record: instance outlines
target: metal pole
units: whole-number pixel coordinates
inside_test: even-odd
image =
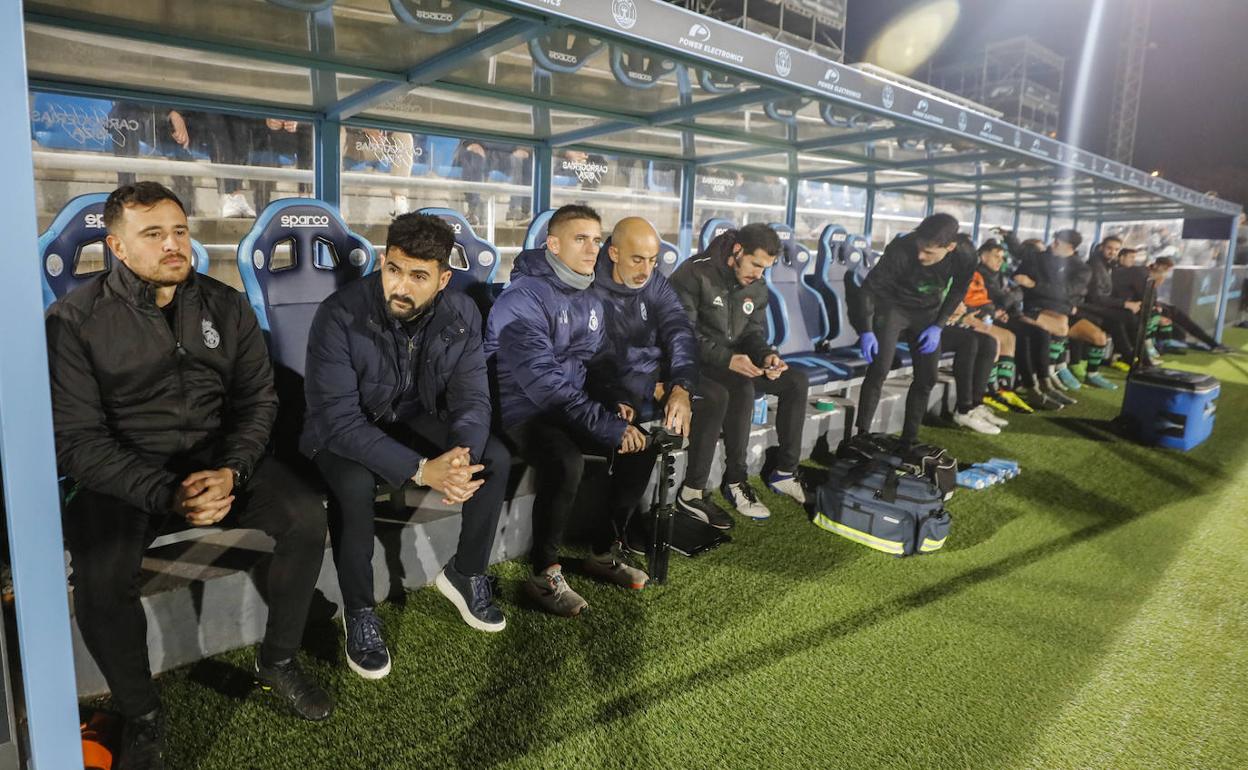
[[[553,154],[549,143],[536,144],[533,159],[533,211],[535,215],[551,207],[552,167],[553,161]]]
[[[693,219],[694,215],[697,167],[694,162],[685,162],[683,165],[679,212],[678,250],[681,255],[686,258],[695,254],[696,248]]]
[[[21,118],[0,123],[0,170],[8,186],[7,205],[0,207],[0,226],[11,249],[10,257],[0,262],[0,359],[0,445],[22,676],[29,737],[30,767],[39,770],[60,770],[83,766],[70,629],[43,316],[42,295],[37,248],[34,176],[29,124]],[[7,104],[9,115],[27,115],[29,102],[21,2],[0,3],[0,104]]]
[[[336,207],[341,209],[341,150],[342,142],[341,135],[342,127],[339,121],[327,119],[317,119],[313,123],[315,155],[315,193],[316,197]]]
[[[1220,296],[1218,314],[1213,337],[1221,344],[1225,325],[1231,284],[1234,278],[1233,268],[1235,250],[1238,236],[1239,216],[1232,216],[1227,251],[1225,258],[1224,274]]]

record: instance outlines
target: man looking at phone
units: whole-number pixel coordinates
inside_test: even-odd
[[[796,475],[809,381],[803,372],[790,369],[767,342],[765,324],[768,290],[762,274],[774,263],[782,247],[778,235],[766,224],[756,223],[722,233],[704,251],[684,263],[673,275],[671,282],[693,322],[700,349],[700,364],[686,477],[677,499],[677,510],[722,529],[729,529],[733,522],[705,493],[717,440],[724,433],[726,465],[720,491],[739,513],[755,521],[768,519],[771,513],[748,482],[746,456],[754,400],[762,393],[779,396],[776,424],[780,442],[774,468],[765,481],[771,491],[786,494],[804,504],[805,496]]]

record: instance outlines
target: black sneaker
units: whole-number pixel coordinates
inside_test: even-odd
[[[164,717],[162,710],[158,707],[152,711],[139,717],[127,719],[124,724],[120,761],[117,766],[118,770],[161,770],[165,768],[163,747]]]
[[[391,658],[382,633],[383,624],[372,607],[353,611],[344,609],[343,622],[347,662],[350,668],[364,679],[376,680],[385,677],[391,671]]]
[[[493,582],[488,575],[467,575],[457,570],[451,560],[435,578],[436,587],[458,610],[464,622],[474,629],[489,632],[500,632],[506,627],[506,621],[504,615],[494,602]]]
[[[320,721],[328,718],[334,710],[334,703],[328,692],[314,679],[301,668],[295,657],[270,666],[262,664],[258,652],[255,662],[255,678],[263,690],[274,692],[285,700],[299,717],[313,721]]]
[[[709,498],[704,491],[702,499],[685,499],[684,495],[677,494],[676,509],[682,513],[717,529],[724,530],[731,529],[735,523],[730,515]]]

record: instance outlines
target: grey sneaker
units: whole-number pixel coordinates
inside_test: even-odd
[[[642,590],[650,579],[644,571],[629,564],[624,560],[622,544],[617,540],[606,553],[592,555],[583,562],[584,571],[590,576],[600,580],[634,590]]]
[[[763,521],[770,518],[770,512],[766,505],[759,500],[756,493],[748,482],[721,485],[721,492],[727,500],[738,513],[756,521]]]
[[[568,586],[559,564],[554,564],[542,571],[533,575],[524,585],[525,592],[540,608],[549,613],[566,617],[574,617],[588,607],[588,602]]]

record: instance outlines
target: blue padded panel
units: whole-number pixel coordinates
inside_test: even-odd
[[[733,222],[729,220],[720,218],[713,218],[705,222],[699,231],[698,252],[705,251],[713,239],[724,232],[731,229],[736,229],[737,225]]]
[[[274,201],[260,213],[252,229],[239,244],[237,260],[245,291],[262,328],[269,333],[270,353],[275,361],[303,376],[308,332],[315,312],[321,301],[347,282],[372,271],[376,261],[375,250],[367,240],[350,230],[335,207],[315,199],[291,198]],[[269,267],[276,245],[288,240],[292,242],[292,267],[274,272]],[[326,254],[325,244],[331,245],[339,260],[337,267]]]
[[[458,28],[468,14],[477,9],[459,0],[390,0],[390,7],[395,16],[403,23],[425,32],[436,34],[446,34]]]
[[[42,293],[45,308],[69,292],[101,273],[112,269],[115,257],[107,245],[103,245],[104,269],[87,274],[75,275],[76,263],[82,249],[94,243],[103,243],[107,234],[103,224],[104,205],[108,197],[108,193],[91,193],[71,199],[60,211],[37,242],[42,268]],[[208,254],[200,242],[192,240],[192,265],[198,272],[207,274],[209,265]]]
[[[524,240],[524,249],[546,248],[549,220],[553,215],[555,209],[548,209],[534,216],[526,232]]]
[[[452,276],[448,288],[467,293],[477,304],[483,319],[487,316],[491,305],[499,290],[495,283],[499,266],[499,254],[494,245],[476,236],[463,214],[452,209],[431,207],[419,209],[419,213],[438,217],[450,225],[455,232],[456,250],[462,254],[462,260],[452,255]]]
[[[809,250],[800,244],[791,228],[784,224],[773,223],[769,226],[780,236],[782,250],[774,265],[763,275],[770,291],[768,322],[770,329],[771,342],[790,365],[800,365],[815,384],[847,377],[848,371],[834,363],[822,360],[815,352],[815,347],[826,336],[827,320],[820,296],[801,279],[812,266],[813,260]]]

